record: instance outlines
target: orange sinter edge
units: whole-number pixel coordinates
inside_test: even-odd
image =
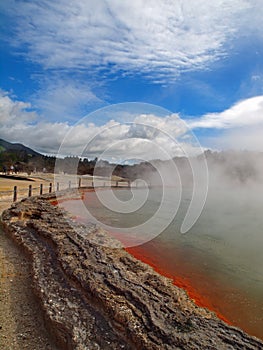
[[[218,315],[216,316],[225,322],[230,325],[232,324],[226,317],[219,312],[214,309],[211,304],[209,300],[202,295],[197,293],[197,291],[191,286],[190,282],[180,277],[173,275],[162,269],[148,257],[143,254],[144,253],[139,251],[138,247],[129,247],[124,249],[136,258],[150,266],[157,272],[162,275],[172,280],[174,285],[185,290],[190,298],[194,301],[197,306],[206,308]]]

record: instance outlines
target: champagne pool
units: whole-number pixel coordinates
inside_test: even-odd
[[[157,215],[161,199],[170,202],[168,207],[172,209],[173,198],[163,198],[161,188],[154,188],[149,191],[147,200],[141,208],[131,213],[122,213],[116,212],[102,205],[95,192],[85,192],[81,200],[67,200],[60,204],[81,222],[96,221],[107,228],[111,227],[110,232],[127,246],[126,250],[139,259],[145,262],[162,274],[172,279],[177,286],[184,288],[192,299],[200,306],[204,306],[215,312],[219,317],[231,324],[239,327],[248,333],[263,339],[263,217],[262,213],[263,203],[263,189],[253,188],[249,190],[240,187],[235,189],[217,189],[209,190],[207,201],[201,215],[190,231],[184,234],[180,234],[180,228],[191,197],[190,191],[184,190],[178,211],[169,225],[157,236],[140,245],[132,246],[131,242],[139,235],[146,235],[150,232],[138,232],[133,236],[136,227],[155,215],[154,224],[155,228],[162,225],[165,218]],[[117,198],[125,203],[132,197],[130,189],[117,189],[112,191]],[[135,189],[134,194],[140,196],[140,189]],[[128,229],[129,233],[121,233],[122,228]],[[110,194],[110,190],[104,190],[104,195]]]

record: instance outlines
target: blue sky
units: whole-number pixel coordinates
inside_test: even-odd
[[[0,6],[0,47],[1,51],[0,74],[0,106],[1,128],[0,137],[12,142],[21,142],[47,154],[55,154],[67,134],[71,131],[71,138],[66,137],[68,148],[66,152],[73,154],[91,135],[99,134],[98,140],[92,154],[101,153],[110,140],[132,138],[138,141],[127,127],[120,136],[120,127],[125,121],[116,116],[114,107],[110,113],[88,114],[98,109],[120,103],[132,102],[153,104],[168,110],[167,115],[142,108],[137,114],[130,114],[129,122],[139,119],[148,114],[147,123],[162,132],[170,132],[174,138],[178,136],[174,121],[180,118],[186,121],[188,133],[194,133],[203,147],[214,149],[226,148],[263,150],[263,143],[261,135],[263,120],[263,13],[261,0],[216,0],[211,3],[205,0],[165,0],[161,2],[150,0],[119,1],[115,0],[82,1],[50,0],[34,1],[2,0]],[[100,135],[101,129],[113,121],[117,123],[116,136],[112,130],[111,136]],[[168,143],[159,134],[156,139],[151,134],[151,140],[166,148]],[[75,132],[81,123],[83,136]],[[121,150],[116,146],[113,151],[120,154]],[[144,156],[137,151],[134,157]],[[99,148],[99,140],[104,139]],[[133,145],[129,139],[129,149]]]

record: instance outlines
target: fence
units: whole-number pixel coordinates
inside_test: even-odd
[[[53,183],[53,182],[42,184],[42,183],[35,187],[31,184],[26,188],[19,189],[19,186],[14,186],[13,190],[5,191],[0,191],[0,202],[15,202],[19,199],[20,200],[24,198],[33,196],[34,195],[41,195],[47,193],[69,189],[94,188],[94,181],[88,180],[85,184],[85,179],[80,178],[76,181],[60,182]],[[131,185],[130,181],[115,181],[109,180],[105,181],[101,180],[97,183],[97,179],[95,185],[101,187],[110,187],[108,188],[115,187],[130,188]]]

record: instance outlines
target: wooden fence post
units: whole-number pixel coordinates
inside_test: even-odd
[[[68,189],[69,188],[70,190],[71,186],[71,181],[69,181]]]
[[[15,203],[17,199],[17,186],[14,186],[13,200]]]
[[[49,186],[49,193],[53,192],[52,191],[52,183],[50,183]]]
[[[40,195],[44,194],[43,193],[43,184],[40,184]]]
[[[29,185],[28,197],[31,197],[32,195],[32,185]]]
[[[78,187],[81,188],[81,178],[79,178],[79,180]]]
[[[57,187],[56,188],[58,192],[59,190],[59,182],[57,182]]]

